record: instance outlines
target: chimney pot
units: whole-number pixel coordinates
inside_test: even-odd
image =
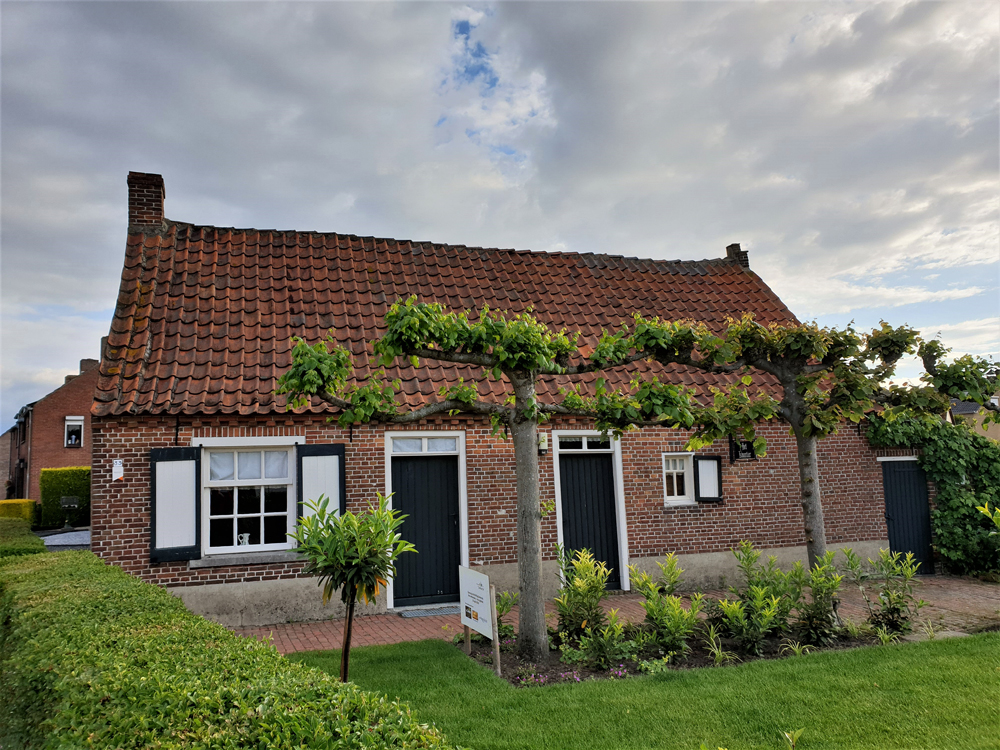
[[[163,211],[165,192],[162,175],[133,172],[129,172],[127,180],[128,188],[128,222],[130,228],[147,228],[162,229],[164,220]]]
[[[742,267],[749,268],[748,252],[741,250],[740,243],[734,243],[726,247],[727,259],[734,261]]]

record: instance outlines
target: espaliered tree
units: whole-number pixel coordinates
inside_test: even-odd
[[[351,354],[330,340],[311,345],[296,339],[291,368],[279,379],[277,392],[289,395],[289,409],[319,398],[340,411],[336,419],[342,427],[365,422],[412,423],[439,414],[470,413],[489,417],[495,431],[510,431],[515,455],[520,602],[518,650],[530,659],[540,660],[548,648],[544,611],[537,447],[537,425],[556,414],[592,418],[597,428],[615,433],[644,426],[691,429],[689,448],[696,449],[728,435],[752,439],[759,455],[767,446],[755,433],[755,423],[777,418],[788,423],[797,440],[806,538],[811,566],[824,554],[826,546],[816,458],[816,440],[833,432],[844,419],[859,420],[867,410],[884,403],[894,409],[945,409],[948,401],[940,392],[981,396],[988,384],[979,372],[982,362],[942,366],[943,348],[921,344],[912,330],[886,327],[867,336],[811,325],[761,326],[749,316],[731,322],[720,336],[698,322],[649,319],[638,316],[615,332],[605,332],[589,357],[583,357],[578,345],[580,334],[550,330],[528,313],[507,317],[484,308],[476,319],[410,298],[393,305],[384,318],[385,334],[372,345],[378,363],[387,367],[403,356],[416,367],[424,359],[481,367],[483,376],[506,384],[507,397],[499,401],[483,401],[476,387],[462,382],[441,390],[439,399],[410,410],[399,398],[399,384],[380,369],[363,382],[354,381]],[[694,391],[658,379],[633,377],[627,388],[611,388],[601,376],[588,388],[580,387],[579,376],[628,366],[642,360],[684,365],[729,377],[731,386],[712,389],[710,403],[700,403]],[[919,345],[938,381],[919,388],[885,387],[899,358]],[[577,378],[573,386],[563,389],[558,403],[538,399],[538,379],[550,376]],[[780,399],[765,391],[749,392],[753,372],[765,372],[778,379]]]

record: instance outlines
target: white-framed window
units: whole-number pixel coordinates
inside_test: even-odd
[[[664,492],[664,501],[666,505],[695,504],[694,483],[692,473],[692,453],[664,453],[662,457],[662,468]]]
[[[286,535],[294,529],[297,513],[295,447],[277,446],[212,447],[204,449],[202,463],[203,546],[206,553],[216,554],[289,549],[295,544]]]
[[[665,506],[687,505],[698,503],[715,503],[722,502],[721,458],[717,456],[701,456],[690,453],[663,453],[662,458],[662,473]]]
[[[85,417],[81,416],[65,416],[64,437],[64,446],[71,448],[79,448],[83,446]]]

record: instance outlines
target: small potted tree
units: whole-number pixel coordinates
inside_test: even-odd
[[[355,604],[359,595],[366,604],[372,602],[395,571],[395,562],[402,553],[417,551],[414,545],[403,540],[397,530],[406,516],[388,507],[387,497],[377,494],[378,505],[356,515],[348,511],[340,515],[328,511],[329,498],[321,495],[318,500],[307,500],[304,505],[314,513],[300,519],[295,532],[289,535],[298,542],[298,551],[308,559],[304,572],[319,576],[324,607],[339,588],[347,609],[344,630],[340,677],[343,682],[347,681]]]

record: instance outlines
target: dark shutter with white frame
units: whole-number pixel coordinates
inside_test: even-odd
[[[338,513],[346,512],[346,493],[345,448],[344,444],[296,445],[297,475],[297,513],[299,517],[310,514],[308,508],[303,507],[306,500],[317,500],[323,494],[329,499],[328,509]]]
[[[693,456],[693,462],[695,489],[695,498],[697,502],[710,503],[719,503],[723,501],[722,490],[721,463],[721,457],[715,456]]]
[[[196,447],[153,449],[150,452],[151,492],[150,558],[152,563],[198,559],[201,555],[200,522],[200,487],[201,449]]]

